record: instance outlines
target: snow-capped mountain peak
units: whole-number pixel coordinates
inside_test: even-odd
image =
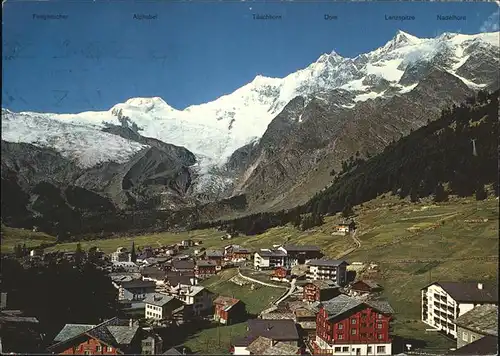
[[[382,48],[384,52],[388,52],[392,51],[408,46],[417,45],[422,43],[422,39],[412,35],[400,30],[398,30],[394,38],[385,44]]]

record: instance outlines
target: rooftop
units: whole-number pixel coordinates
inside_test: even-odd
[[[254,340],[247,346],[248,352],[249,350],[251,354],[262,355],[266,355],[265,351],[272,346],[273,340],[262,336],[259,336]]]
[[[481,305],[476,307],[468,312],[458,317],[455,321],[457,325],[478,333],[485,335],[498,336],[498,306],[494,305]]]
[[[222,305],[225,311],[227,311],[229,310],[241,300],[230,297],[223,296],[219,296],[214,300],[214,304],[218,305]]]
[[[253,337],[263,336],[272,339],[276,341],[285,340],[298,340],[299,338],[298,332],[294,321],[289,319],[275,320],[256,319],[248,320],[249,335]]]
[[[207,260],[198,260],[196,263],[197,266],[206,267],[212,267],[217,265],[215,261]]]
[[[256,252],[263,257],[283,257],[287,256],[286,252],[279,250],[262,249]]]
[[[392,308],[387,301],[383,300],[370,300],[362,301],[348,296],[340,293],[340,295],[327,301],[320,303],[328,313],[328,319],[332,319],[364,304],[365,305],[374,309],[384,314],[393,314],[394,312]]]
[[[163,294],[150,294],[144,299],[144,303],[151,304],[157,306],[162,307],[170,302],[175,299],[174,297]]]
[[[479,282],[435,282],[422,289],[424,289],[432,285],[437,285],[444,289],[455,301],[460,302],[489,302],[498,303],[498,290],[496,286],[483,284],[482,289],[478,288],[481,283]]]
[[[205,252],[207,257],[218,257],[222,258],[224,255],[223,251],[217,250],[206,250]]]
[[[322,259],[316,259],[308,262],[307,264],[313,266],[338,266],[342,264],[344,264],[348,265],[348,263],[346,261],[342,260]]]
[[[121,287],[126,289],[131,288],[152,288],[156,286],[155,282],[151,281],[139,280],[131,280],[133,281],[128,281],[121,283]]]
[[[176,269],[186,269],[188,270],[193,269],[194,271],[195,266],[195,262],[192,260],[181,260],[175,259],[177,260],[172,260],[172,267]]]
[[[295,315],[291,312],[272,312],[268,313],[265,313],[261,314],[261,319],[270,320],[285,320],[287,319],[294,320]]]
[[[310,283],[316,286],[321,289],[340,288],[334,281],[328,280],[314,280],[310,282]]]
[[[448,353],[447,355],[459,355],[463,356],[478,355],[498,355],[498,338],[493,336],[485,336],[471,343],[464,346],[453,351]]]

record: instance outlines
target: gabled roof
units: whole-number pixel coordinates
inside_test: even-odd
[[[202,267],[213,267],[217,265],[216,262],[217,261],[205,260],[198,260],[196,263],[197,266]]]
[[[273,340],[269,338],[261,336],[259,336],[254,340],[247,346],[247,350],[252,354],[257,355],[267,355],[266,350],[272,346]]]
[[[284,340],[298,340],[299,338],[298,332],[294,321],[289,319],[275,320],[253,319],[248,320],[249,336],[254,337],[263,336],[277,341]]]
[[[222,258],[224,255],[223,251],[217,250],[206,250],[205,252],[207,257],[218,257]]]
[[[374,309],[384,314],[393,314],[394,311],[387,301],[381,300],[374,300],[362,301],[348,296],[343,294],[341,294],[327,301],[321,302],[321,304],[328,314],[328,320],[332,319],[349,311],[359,306],[365,305]]]
[[[353,283],[354,286],[357,283],[363,283],[368,286],[368,287],[373,289],[382,288],[378,283],[372,280],[359,280]]]
[[[262,249],[256,252],[257,253],[263,257],[286,257],[287,255],[287,253],[283,251],[279,250],[272,250],[266,249]]]
[[[454,322],[457,325],[483,335],[498,336],[498,306],[494,305],[481,305],[476,307],[462,315],[457,318]]]
[[[310,261],[306,264],[313,266],[333,266],[331,267],[339,266],[343,264],[348,265],[348,264],[346,261],[342,260],[322,259],[315,259]]]
[[[481,282],[434,282],[421,289],[425,289],[432,285],[438,285],[450,295],[456,302],[463,302],[498,303],[498,290],[495,286],[483,284],[483,288],[479,290],[478,286]]]
[[[228,311],[235,305],[240,302],[240,300],[235,298],[223,296],[219,296],[214,300],[214,304],[217,305],[222,305],[224,309],[224,311]]]
[[[162,354],[164,355],[182,355],[182,353],[176,348],[173,347],[169,349]]]
[[[195,262],[192,260],[181,260],[175,259],[177,260],[172,260],[172,267],[176,269],[188,269],[186,270],[194,269],[195,267]]]
[[[462,356],[479,355],[498,355],[498,338],[493,336],[485,336],[473,342],[455,350],[448,353],[447,355],[458,355]]]
[[[329,280],[313,280],[313,281],[306,283],[308,284],[312,284],[316,286],[320,289],[332,289],[339,288],[341,287],[334,282],[335,281]]]
[[[175,299],[174,297],[163,294],[150,294],[144,299],[144,303],[162,307],[170,302]]]
[[[85,336],[97,339],[106,345],[116,348],[120,354],[124,352],[120,348],[121,346],[125,346],[130,344],[139,329],[137,325],[130,326],[127,320],[122,320],[115,317],[95,326],[91,325],[82,325],[74,324],[66,325],[56,337],[56,343],[50,346],[47,350],[53,352],[61,347],[64,348],[73,341],[79,338]]]

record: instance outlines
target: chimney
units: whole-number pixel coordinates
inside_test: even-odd
[[[477,286],[478,289],[481,290],[483,289],[483,284],[482,283],[478,283]]]

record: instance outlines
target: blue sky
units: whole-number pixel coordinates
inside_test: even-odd
[[[322,54],[334,50],[343,56],[352,57],[379,47],[391,39],[399,29],[420,37],[433,37],[444,32],[476,33],[487,30],[498,30],[498,5],[494,3],[465,2],[438,2],[426,3],[404,2],[355,3],[313,2],[304,3],[288,2],[275,3],[237,2],[131,2],[126,1],[90,2],[24,2],[8,0],[3,7],[3,65],[2,106],[17,111],[65,112],[70,113],[91,110],[104,110],[131,97],[159,96],[177,109],[213,100],[236,89],[249,82],[258,74],[275,77],[282,77],[312,63]],[[34,20],[32,14],[61,14],[69,16],[64,20]],[[451,15],[467,15],[467,21],[436,21],[436,14]],[[273,21],[253,20],[253,13],[282,15],[282,20]],[[386,15],[415,15],[415,21],[385,21]],[[150,14],[158,16],[156,20],[133,20],[133,14]],[[324,14],[338,15],[337,21],[324,21]]]

